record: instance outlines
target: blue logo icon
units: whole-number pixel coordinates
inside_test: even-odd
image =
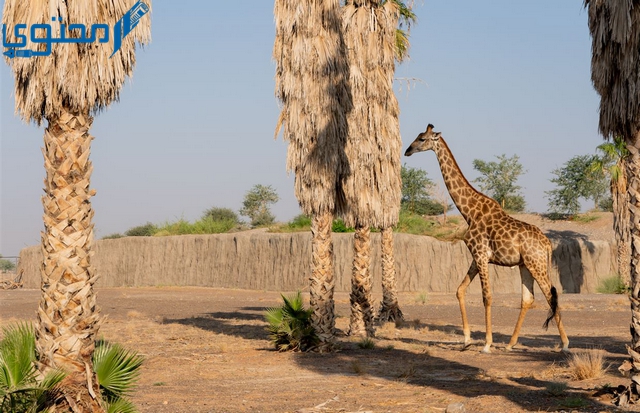
[[[2,54],[9,58],[20,57],[26,58],[37,56],[49,56],[51,52],[51,45],[55,43],[94,43],[100,31],[100,37],[96,40],[100,43],[107,43],[110,39],[110,27],[106,24],[93,24],[88,32],[85,24],[73,24],[67,25],[62,23],[62,18],[52,17],[52,21],[60,21],[60,38],[52,38],[52,28],[50,24],[33,24],[28,31],[32,43],[46,43],[46,49],[42,51],[23,49],[27,42],[27,35],[20,32],[27,28],[27,24],[15,24],[14,29],[14,35],[19,41],[15,43],[6,42],[6,24],[2,24],[3,47],[10,49]],[[122,41],[137,25],[142,17],[150,11],[149,6],[142,1],[138,1],[131,9],[127,11],[121,19],[116,22],[113,32],[114,48],[110,58],[121,49]],[[73,38],[67,38],[66,30],[79,30],[81,37]],[[41,35],[44,30],[44,37]]]

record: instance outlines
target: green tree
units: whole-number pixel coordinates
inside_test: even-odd
[[[403,165],[401,169],[402,189],[401,206],[402,210],[412,213],[422,215],[437,215],[444,212],[443,206],[438,202],[431,199],[430,195],[431,191],[434,186],[434,182],[427,176],[427,172],[422,169],[410,167]]]
[[[251,220],[251,226],[254,227],[269,225],[275,221],[275,217],[270,210],[270,205],[278,202],[279,197],[275,189],[270,185],[266,186],[264,185],[258,184],[246,193],[243,203],[243,207],[240,211],[240,214],[249,217]]]
[[[202,217],[203,220],[209,219],[215,221],[224,221],[233,222],[235,226],[240,223],[238,215],[232,209],[228,208],[212,207],[212,208],[205,210]]]
[[[549,200],[548,206],[552,212],[560,213],[577,214],[580,210],[580,198],[592,200],[597,209],[600,202],[606,195],[608,184],[605,176],[602,170],[594,170],[593,166],[598,160],[597,155],[582,155],[576,156],[567,161],[562,168],[558,168],[552,171],[556,177],[550,180],[558,187],[546,193]]]
[[[479,183],[481,190],[485,192],[500,204],[502,208],[509,211],[518,212],[524,211],[526,204],[524,198],[519,192],[521,187],[515,184],[519,177],[525,172],[517,154],[509,158],[504,154],[497,156],[498,161],[492,161],[488,162],[478,159],[474,159],[473,164],[474,168],[483,175],[473,181]]]
[[[15,268],[15,264],[11,261],[3,258],[3,257],[0,253],[0,271],[13,271]]]

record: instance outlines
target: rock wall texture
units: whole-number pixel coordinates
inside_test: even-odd
[[[284,291],[307,290],[310,271],[311,233],[273,233],[250,231],[230,234],[159,237],[132,237],[96,241],[93,262],[99,274],[98,287],[155,286],[194,286]],[[454,292],[466,273],[471,261],[471,256],[463,242],[443,242],[430,237],[395,233],[396,266],[399,291],[434,292]],[[554,247],[552,281],[559,289],[567,293],[593,293],[602,279],[616,274],[614,242],[589,240],[582,238],[557,238],[551,239]],[[336,291],[350,291],[353,234],[334,234],[334,252],[336,260]],[[40,246],[24,248],[20,253],[19,270],[24,270],[24,288],[40,288]],[[516,293],[521,292],[519,268],[490,266],[493,292]],[[374,278],[374,293],[381,291],[380,242],[379,234],[372,234],[372,271]],[[470,292],[480,292],[480,283],[476,278],[469,288]]]

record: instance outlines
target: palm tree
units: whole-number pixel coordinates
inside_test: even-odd
[[[379,2],[372,0],[347,0],[343,9],[343,28],[348,55],[350,71],[349,81],[354,107],[347,117],[349,128],[346,150],[351,173],[345,177],[343,185],[348,208],[343,214],[345,225],[355,227],[354,255],[352,281],[350,335],[374,335],[371,301],[370,252],[370,226],[383,229],[384,252],[388,254],[383,261],[383,284],[385,292],[386,318],[389,314],[400,315],[395,292],[395,280],[391,228],[398,223],[401,196],[400,159],[402,145],[398,123],[399,107],[392,88],[397,54],[397,33],[399,13],[398,3],[394,1]]]
[[[627,348],[632,360],[630,373],[633,380],[627,390],[621,394],[617,402],[624,405],[633,400],[640,398],[638,374],[640,370],[636,366],[640,366],[640,247],[640,178],[640,94],[638,94],[640,74],[640,0],[622,0],[613,2],[597,0],[585,0],[585,5],[588,9],[588,19],[592,40],[592,55],[591,70],[594,87],[601,97],[599,123],[599,130],[605,138],[622,137],[630,153],[628,161],[628,203],[630,211],[631,251],[630,273],[631,279],[631,345]]]
[[[274,8],[276,32],[273,55],[276,62],[276,94],[283,106],[275,133],[283,127],[283,138],[288,142],[287,169],[295,174],[295,194],[304,213],[312,216],[312,251],[310,295],[310,307],[313,311],[312,323],[320,341],[317,350],[322,351],[331,350],[335,326],[333,291],[335,286],[333,252],[331,232],[332,222],[336,212],[344,208],[344,201],[340,188],[342,177],[349,171],[344,150],[347,130],[346,115],[350,109],[351,102],[347,83],[348,70],[341,30],[340,7],[339,0],[321,0],[313,2],[301,2],[297,0],[276,0]]]
[[[92,137],[89,133],[93,115],[118,99],[120,89],[126,77],[132,75],[135,59],[136,42],[144,43],[150,40],[150,20],[145,18],[122,40],[121,49],[110,59],[114,46],[115,31],[108,44],[94,43],[59,43],[52,45],[50,56],[7,59],[14,73],[16,110],[25,121],[34,121],[39,125],[46,119],[43,150],[46,173],[43,201],[44,211],[44,230],[41,237],[44,260],[41,267],[42,293],[37,314],[36,333],[39,369],[43,374],[60,368],[68,373],[61,385],[65,395],[58,403],[60,410],[100,412],[98,384],[92,371],[92,359],[100,318],[93,286],[97,275],[91,263],[93,234],[91,198],[96,192],[89,187],[92,165],[89,156]],[[134,5],[134,1],[120,2],[81,3],[62,0],[56,2],[5,0],[2,21],[9,27],[7,33],[13,33],[12,26],[22,23],[30,27],[36,24],[52,24],[52,37],[60,38],[61,22],[88,25],[105,23],[111,28]],[[44,50],[46,44],[28,41],[26,47],[31,50]],[[68,38],[80,36],[76,29],[67,34]],[[11,34],[7,40],[15,42],[16,38]]]
[[[404,318],[398,302],[393,239],[393,231],[392,227],[381,228],[381,239],[382,287],[383,297],[382,304],[378,312],[377,319],[382,322],[401,320]],[[396,62],[401,63],[409,58],[408,51],[410,46],[408,33],[411,25],[416,21],[416,16],[411,7],[399,0],[391,0],[397,7],[399,17],[395,40],[395,56]]]
[[[594,169],[600,169],[610,176],[610,188],[613,206],[613,223],[617,247],[617,263],[619,274],[625,286],[630,287],[630,269],[631,251],[630,232],[629,227],[630,221],[629,217],[630,213],[628,206],[627,179],[627,162],[629,154],[625,141],[619,136],[615,136],[612,141],[601,144],[596,148],[603,154],[594,165]]]

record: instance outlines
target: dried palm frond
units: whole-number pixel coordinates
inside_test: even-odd
[[[633,140],[640,129],[640,52],[640,0],[585,0],[585,5],[588,9],[588,19],[592,40],[592,57],[591,68],[594,87],[601,96],[599,130],[607,138],[612,138],[617,135],[622,136],[627,140]]]
[[[353,107],[347,117],[349,132],[345,151],[349,161],[349,173],[343,181],[347,209],[340,211],[347,226],[374,226],[380,228],[394,226],[398,220],[401,192],[400,164],[401,140],[399,129],[399,107],[392,88],[395,67],[396,45],[396,32],[399,15],[397,2],[387,1],[382,5],[374,1],[348,2],[343,9],[343,29],[348,52],[350,72],[349,83],[351,88]]]
[[[348,69],[341,32],[339,1],[333,0],[302,2],[295,0],[276,0],[274,10],[276,33],[273,55],[276,62],[276,96],[281,100],[282,108],[276,131],[276,135],[283,128],[283,139],[288,142],[287,170],[295,172],[295,194],[304,213],[311,215],[318,213],[334,212],[341,201],[339,186],[342,176],[348,172],[347,160],[344,151],[347,131],[346,114],[351,109],[351,101],[348,89]]]
[[[88,29],[94,24],[105,23],[111,30],[108,43],[57,43],[51,45],[51,55],[38,57],[5,59],[12,68],[16,79],[15,86],[16,111],[26,121],[35,121],[38,125],[46,118],[60,117],[63,108],[74,113],[96,113],[118,100],[120,90],[127,76],[131,76],[135,62],[136,43],[145,44],[150,41],[150,16],[145,16],[123,41],[120,50],[110,58],[114,50],[114,24],[137,2],[133,0],[104,0],[97,2],[84,2],[64,0],[36,1],[7,0],[4,5],[2,23],[7,25],[7,41],[16,42],[13,29],[16,24],[26,24],[28,28],[35,24],[51,24],[53,37],[60,38],[60,24],[84,24]],[[29,37],[26,47],[31,50],[44,50],[45,45],[33,43]],[[76,28],[67,37],[76,37],[80,34]],[[99,30],[96,37],[101,37],[103,31]],[[150,0],[144,0],[147,5],[151,5]]]

